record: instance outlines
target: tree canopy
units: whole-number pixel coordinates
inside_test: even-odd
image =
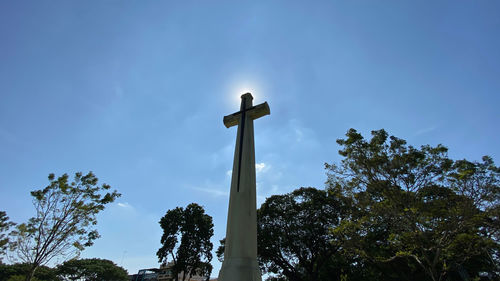
[[[26,280],[26,275],[31,271],[31,265],[26,263],[16,263],[14,264],[0,264],[0,281],[7,281],[22,280],[22,281]],[[58,277],[57,278],[57,273],[55,269],[45,266],[40,266],[37,270],[32,280],[47,281],[60,281]]]
[[[347,138],[336,141],[342,148],[339,152],[343,159],[340,164],[325,165],[328,171],[328,185],[330,192],[351,200],[351,218],[342,222],[333,232],[342,241],[341,245],[346,255],[361,259],[362,263],[378,271],[372,277],[381,280],[455,280],[475,278],[486,275],[498,277],[499,232],[500,172],[490,157],[483,157],[482,162],[472,162],[465,160],[453,161],[447,157],[447,148],[441,145],[433,146],[425,145],[418,148],[407,145],[406,141],[387,134],[384,130],[373,131],[371,140],[366,140],[356,131],[352,129],[346,134]]]
[[[212,268],[210,264],[212,257],[211,253],[213,246],[210,239],[213,235],[213,228],[212,217],[206,214],[203,208],[195,203],[191,203],[185,209],[180,207],[167,211],[160,221],[160,225],[163,230],[163,234],[161,238],[162,247],[157,251],[158,261],[165,264],[170,257],[174,263],[172,270],[175,280],[178,280],[178,275],[182,273],[182,280],[189,276],[196,274],[203,274],[210,276]]]
[[[36,213],[28,222],[17,226],[16,234],[17,256],[24,262],[30,264],[31,268],[26,280],[30,280],[39,266],[45,264],[55,257],[70,258],[75,256],[86,247],[91,246],[94,240],[98,238],[99,234],[95,227],[97,223],[97,214],[104,209],[106,205],[114,201],[120,194],[115,191],[110,191],[110,186],[106,184],[98,185],[98,178],[91,172],[85,175],[78,171],[70,183],[67,173],[57,178],[51,173],[48,178],[50,182],[48,186],[42,189],[31,192]]]
[[[338,246],[332,242],[333,237],[329,229],[336,227],[345,215],[343,203],[325,191],[312,188],[301,188],[284,195],[275,195],[267,198],[258,211],[258,248],[259,260],[265,272],[286,276],[290,280],[318,280],[320,273],[324,266],[328,264],[338,251]]]
[[[9,240],[8,233],[7,233],[10,228],[15,225],[13,222],[9,221],[9,217],[7,216],[6,212],[2,211],[0,211],[0,265],[2,261],[2,256],[5,255],[7,249],[9,245]]]
[[[75,259],[67,261],[57,267],[57,274],[61,280],[68,281],[75,281],[79,280],[92,281],[99,281],[103,280],[110,281],[127,281],[129,278],[126,270],[109,260],[103,259],[94,258],[90,259]]]
[[[451,160],[447,154],[448,149],[443,145],[415,147],[407,144],[405,140],[392,136],[383,130],[373,131],[371,139],[367,140],[355,130],[350,129],[345,138],[336,141],[341,147],[339,153],[342,158],[340,163],[326,164],[327,176],[326,189],[301,188],[287,194],[270,196],[258,210],[258,255],[262,270],[275,274],[268,280],[353,280],[392,281],[401,280],[424,281],[479,280],[500,280],[500,170],[494,163],[492,158],[485,156],[478,162],[466,160]],[[222,259],[224,239],[220,241],[222,245],[216,253]]]
[[[331,230],[339,225],[342,219],[346,219],[349,214],[346,203],[327,191],[309,187],[303,187],[283,195],[275,195],[268,198],[257,211],[258,229],[258,257],[262,272],[271,274],[267,280],[288,280],[292,281],[313,280],[331,280],[332,275],[340,275],[349,263],[340,255],[341,250]],[[219,260],[223,260],[225,238],[216,252]]]

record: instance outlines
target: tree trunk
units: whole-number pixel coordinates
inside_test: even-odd
[[[26,276],[26,281],[31,281],[33,279],[35,272],[38,267],[36,264],[33,264],[30,268],[30,270]]]

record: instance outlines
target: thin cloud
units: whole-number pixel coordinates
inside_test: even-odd
[[[212,167],[217,167],[221,165],[226,164],[227,159],[231,159],[232,157],[231,156],[233,152],[234,146],[234,144],[228,144],[226,145],[215,152],[211,154],[210,158]]]
[[[256,172],[259,173],[265,170],[266,168],[266,164],[264,163],[256,163],[255,166]]]
[[[261,163],[256,163],[255,165],[255,169],[257,174],[261,173],[265,173],[266,172],[270,169],[271,166],[263,162]],[[226,173],[227,176],[230,177],[232,176],[232,170],[227,170]]]
[[[127,208],[128,209],[133,208],[128,202],[122,203],[120,202],[116,204],[118,205],[118,206],[123,208]]]
[[[294,128],[296,139],[297,142],[301,142],[303,138],[304,134],[301,128],[296,127]]]
[[[425,128],[422,129],[417,131],[414,135],[417,136],[424,134],[429,133],[435,130],[439,127],[438,125],[435,125]]]
[[[293,140],[296,142],[292,144],[304,146],[305,145],[312,147],[318,147],[319,145],[315,132],[310,128],[303,126],[300,121],[296,119],[289,120],[287,131],[285,134],[287,142],[289,140]]]
[[[257,206],[259,206],[263,204],[267,198],[273,195],[282,194],[284,189],[279,187],[279,186],[274,184],[268,189],[264,189],[262,188],[263,184],[259,183],[257,183]]]

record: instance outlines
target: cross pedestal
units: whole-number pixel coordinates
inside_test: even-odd
[[[234,158],[229,203],[225,246],[224,259],[217,281],[261,281],[261,275],[257,259],[257,228],[256,205],[256,182],[254,140],[253,120],[266,115],[270,114],[269,106],[266,102],[256,106],[252,106],[253,97],[249,92],[241,96],[242,101],[240,111],[224,117],[224,125],[228,128],[232,126],[238,125],[237,137]]]

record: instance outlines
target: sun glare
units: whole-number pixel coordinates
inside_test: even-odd
[[[246,75],[239,75],[229,80],[226,88],[227,92],[227,105],[232,109],[239,108],[241,104],[241,96],[246,93],[250,93],[253,97],[253,105],[263,102],[262,100],[264,93],[264,85],[260,79],[249,74]]]
[[[238,90],[237,95],[238,95],[238,99],[240,99],[241,95],[248,93],[251,93],[255,100],[257,93],[257,92],[254,88],[246,87],[245,87]]]
[[[254,104],[258,97],[258,89],[257,91],[255,87],[244,86],[241,86],[237,87],[233,87],[235,88],[231,93],[232,97],[233,95],[232,102],[233,104],[239,106],[241,103],[241,96],[246,93],[251,93],[254,99],[253,98]]]

